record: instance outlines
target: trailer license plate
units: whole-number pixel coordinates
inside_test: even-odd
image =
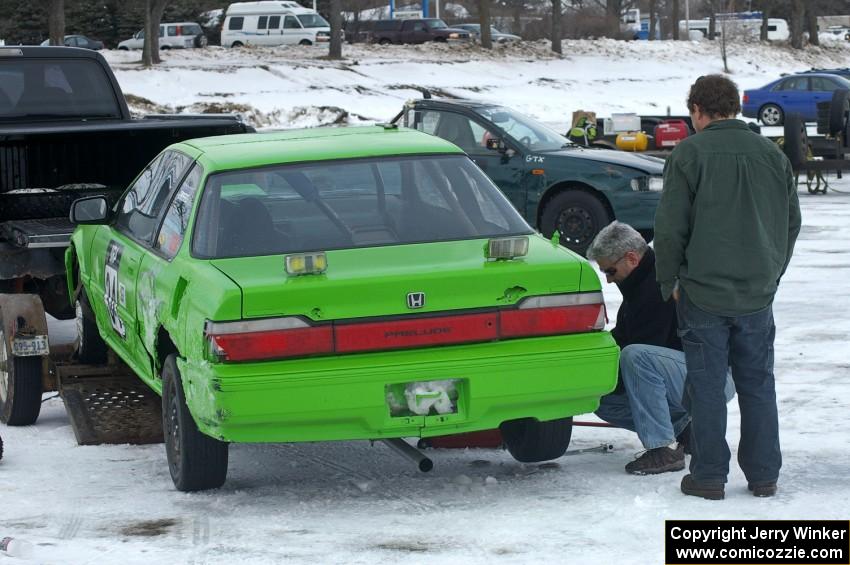
[[[21,337],[14,338],[12,342],[12,352],[13,356],[40,356],[49,354],[48,337],[45,335],[40,335],[36,336],[23,338]]]

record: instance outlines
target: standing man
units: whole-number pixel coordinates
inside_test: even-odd
[[[608,282],[616,283],[623,296],[612,335],[621,349],[618,388],[601,399],[596,415],[611,424],[635,431],[646,451],[624,467],[629,474],[643,475],[682,470],[685,466],[684,444],[687,433],[683,433],[690,419],[682,404],[686,367],[678,332],[674,301],[663,299],[656,280],[655,256],[641,235],[629,225],[615,221],[600,231],[588,249],[587,257],[597,262]],[[684,440],[677,444],[678,435]]]
[[[774,143],[750,130],[745,123],[733,118],[741,111],[737,86],[723,75],[701,76],[691,87],[687,104],[697,134],[680,143],[667,160],[664,172],[664,187],[655,220],[656,273],[663,297],[674,296],[687,366],[685,403],[692,417],[690,474],[682,478],[682,493],[709,499],[723,499],[729,467],[730,451],[725,439],[727,416],[723,391],[727,364],[731,367],[741,413],[741,434],[737,459],[755,496],[774,496],[781,463],[773,365],[774,326],[772,304],[780,278],[788,266],[802,221],[791,164]]]

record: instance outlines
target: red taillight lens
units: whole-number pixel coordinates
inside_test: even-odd
[[[229,324],[209,324],[207,331],[211,355],[222,361],[232,361],[263,360],[290,357],[294,357],[333,352],[333,329],[332,325],[310,326],[298,318],[285,318],[278,320],[266,320],[254,322],[236,322]]]
[[[744,93],[743,98],[743,103],[745,104],[749,103],[749,95],[746,93]]]
[[[348,352],[418,347],[442,344],[494,340],[498,338],[498,313],[493,313],[469,314],[456,316],[422,317],[406,320],[402,319],[368,323],[342,324],[335,327],[336,352]]]
[[[516,308],[446,316],[404,317],[373,322],[324,324],[315,326],[300,318],[294,317],[222,323],[208,322],[206,330],[211,356],[220,361],[228,362],[269,360],[321,354],[363,352],[489,341],[506,339],[598,331],[604,329],[606,318],[604,303],[601,292],[593,292],[531,297],[521,301]]]

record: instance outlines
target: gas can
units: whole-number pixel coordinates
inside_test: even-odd
[[[654,129],[655,142],[656,148],[670,148],[674,147],[683,140],[689,136],[689,130],[687,123],[683,120],[665,120]]]
[[[622,133],[617,135],[615,144],[618,148],[625,151],[645,151],[648,146],[648,138],[647,134],[641,131]]]

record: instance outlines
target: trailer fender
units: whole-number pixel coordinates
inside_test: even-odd
[[[10,355],[15,355],[14,343],[16,339],[30,339],[42,337],[46,340],[48,335],[48,327],[42,301],[38,295],[30,294],[0,294],[0,320],[2,320],[5,340],[5,346]],[[46,356],[50,353],[45,349],[40,355]]]

